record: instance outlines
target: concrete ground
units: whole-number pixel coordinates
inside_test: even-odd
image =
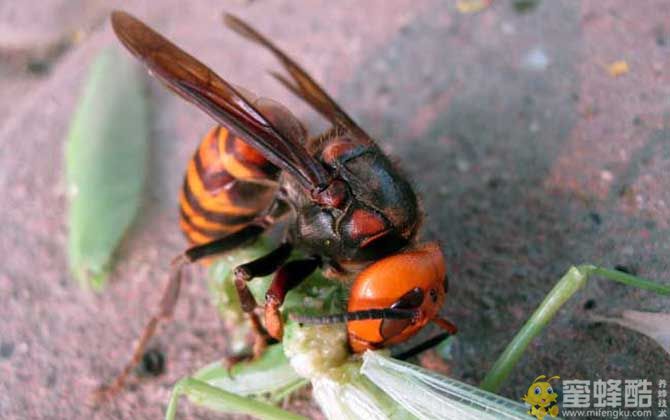
[[[522,8],[519,1],[496,1],[480,14],[460,14],[454,2],[430,0],[309,1],[212,1],[128,1],[119,6],[138,15],[233,82],[284,103],[312,127],[323,128],[325,124],[264,72],[277,66],[271,58],[222,27],[219,15],[224,9],[245,18],[284,47],[319,79],[360,124],[400,161],[422,194],[426,217],[423,237],[440,240],[448,257],[451,289],[445,312],[461,329],[448,367],[453,377],[477,384],[516,331],[570,264],[589,262],[609,267],[620,266],[670,285],[670,3],[666,1],[538,1],[536,7]],[[180,377],[221,356],[227,337],[202,283],[194,281],[186,287],[174,320],[155,342],[166,356],[169,371],[158,379],[137,384],[112,403],[95,410],[84,404],[85,396],[103,379],[112,376],[126,359],[129,347],[156,303],[171,258],[185,246],[177,226],[177,192],[188,157],[212,122],[208,117],[151,82],[149,86],[153,115],[147,198],[140,217],[120,250],[110,286],[99,296],[80,290],[68,273],[66,257],[66,200],[63,176],[63,140],[87,66],[100,47],[116,43],[108,25],[109,2],[52,0],[41,2],[0,3],[0,214],[0,240],[0,418],[160,418],[172,384]],[[595,279],[560,311],[556,319],[532,345],[501,393],[518,400],[530,382],[540,374],[583,379],[670,379],[670,357],[650,339],[617,326],[590,322],[589,313],[616,315],[625,309],[669,311],[668,299]],[[291,402],[291,408],[313,417],[318,415],[305,394]],[[210,418],[212,413],[181,404],[180,418]],[[607,67],[618,60],[626,61],[630,71],[617,77]]]

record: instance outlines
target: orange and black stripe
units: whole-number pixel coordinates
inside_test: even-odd
[[[202,141],[188,165],[180,197],[180,225],[187,238],[194,244],[202,244],[221,237],[244,227],[272,203],[276,186],[266,181],[276,180],[279,174],[279,169],[267,160],[257,151],[225,127],[217,126],[208,132]]]

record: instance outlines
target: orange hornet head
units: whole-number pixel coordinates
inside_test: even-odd
[[[355,280],[349,296],[347,329],[352,350],[357,353],[405,341],[415,334],[429,322],[433,321],[452,334],[456,332],[455,326],[445,320],[439,319],[439,312],[444,302],[447,290],[445,262],[441,250],[436,242],[423,244],[375,262],[360,273]]]

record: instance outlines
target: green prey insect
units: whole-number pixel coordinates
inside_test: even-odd
[[[515,367],[530,343],[556,315],[559,309],[594,276],[664,295],[670,295],[670,287],[619,271],[588,265],[572,266],[548,294],[497,361],[479,388],[445,377],[393,358],[385,351],[367,352],[360,356],[351,355],[346,345],[346,325],[323,325],[301,326],[289,320],[283,342],[269,347],[261,358],[253,362],[242,362],[229,369],[216,362],[181,380],[174,387],[166,414],[168,420],[176,418],[178,400],[183,396],[194,404],[222,412],[252,415],[258,418],[283,420],[304,418],[273,405],[311,382],[313,395],[326,417],[332,419],[382,418],[399,419],[527,418],[527,409],[521,404],[495,394]],[[290,293],[284,307],[285,313],[314,314],[332,313],[345,305],[346,292],[339,283],[334,283],[314,273],[304,285]],[[236,322],[243,316],[232,283],[232,269],[238,264],[266,251],[270,246],[264,242],[260,242],[251,247],[244,248],[224,257],[210,268],[211,288],[224,318]],[[261,278],[251,282],[250,289],[261,301],[269,279]]]

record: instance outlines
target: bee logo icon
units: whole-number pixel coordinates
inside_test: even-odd
[[[553,376],[547,379],[546,375],[539,375],[532,383],[529,387],[526,394],[522,397],[522,401],[530,405],[528,413],[533,416],[538,420],[542,420],[548,415],[555,418],[559,412],[559,408],[557,400],[558,396],[549,382],[555,379],[560,379],[560,376]]]

